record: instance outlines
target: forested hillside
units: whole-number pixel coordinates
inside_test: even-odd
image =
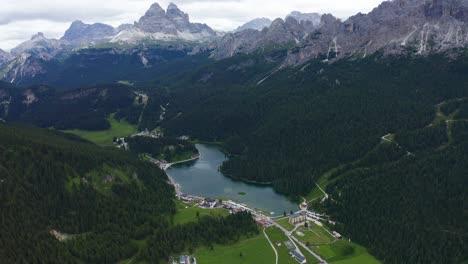
[[[449,146],[427,137],[427,133],[419,133],[408,138],[405,142],[412,142],[427,146],[427,151],[401,155],[398,159],[386,160],[382,163],[372,162],[361,162],[347,168],[329,178],[330,183],[326,191],[331,197],[322,204],[315,202],[314,207],[322,208],[338,222],[337,226],[340,231],[355,241],[367,245],[372,252],[387,263],[461,263],[468,259],[468,235],[467,208],[466,204],[468,179],[468,137],[464,137],[458,143],[452,142]],[[374,160],[389,153],[388,151],[373,154]],[[383,142],[382,145],[395,145],[397,142]]]
[[[276,65],[266,60],[253,61],[249,58],[220,62],[216,66],[201,68],[195,76],[190,77],[191,86],[183,85],[173,90],[167,119],[162,125],[172,135],[189,135],[205,140],[221,140],[232,153],[241,155],[231,159],[222,166],[223,171],[232,177],[264,182],[272,182],[275,189],[286,194],[303,195],[308,193],[320,175],[332,168],[359,159],[376,146],[384,135],[407,130],[413,130],[427,126],[435,117],[435,105],[445,100],[467,96],[467,56],[461,56],[456,59],[449,59],[443,56],[419,57],[383,57],[375,56],[360,60],[340,61],[330,65],[319,62],[311,62],[302,68],[287,69],[276,73],[260,83],[263,76],[267,77],[269,65]],[[212,76],[206,81],[199,81],[202,76]],[[249,75],[244,72],[253,72],[257,75]]]
[[[40,85],[24,88],[20,87],[0,86],[0,117],[8,121],[24,122],[36,125],[42,127],[52,127],[60,129],[107,130],[110,126],[108,119],[110,115],[115,113],[115,117],[119,119],[124,119],[133,124],[137,124],[144,105],[137,100],[138,96],[134,93],[133,88],[126,85],[109,84],[107,85],[101,85],[65,91],[63,89]]]
[[[194,144],[187,140],[183,140],[175,138],[156,138],[140,136],[133,136],[125,138],[125,141],[128,145],[130,151],[137,154],[146,154],[152,157],[160,160],[164,160],[168,162],[175,162],[189,159],[193,157],[198,154],[198,150],[196,148]]]
[[[468,58],[466,54],[451,58],[440,55],[425,57],[385,57],[375,56],[360,60],[339,61],[329,65],[318,62],[311,62],[300,69],[292,68],[277,72],[262,82],[261,68],[269,64],[264,62],[250,64],[248,57],[242,62],[232,60],[220,62],[215,69],[208,67],[200,69],[195,77],[191,77],[192,86],[172,89],[167,119],[161,124],[167,133],[174,135],[189,135],[205,140],[223,141],[225,146],[233,155],[221,168],[224,173],[232,178],[271,183],[277,191],[295,196],[308,194],[325,175],[330,175],[328,190],[332,197],[324,204],[314,202],[314,208],[322,208],[337,221],[339,231],[369,248],[370,252],[386,263],[459,263],[467,260],[466,190],[467,182],[466,144],[468,137],[465,110],[468,96]],[[232,65],[241,65],[257,72],[257,76],[249,76]],[[196,81],[208,73],[213,73],[207,82]],[[228,76],[219,73],[230,69],[232,74]]]
[[[28,86],[40,83],[63,89],[73,89],[107,83],[114,83],[118,81],[127,81],[133,83],[152,81],[156,80],[161,82],[171,77],[181,76],[195,67],[208,61],[208,54],[201,53],[193,56],[187,56],[191,49],[185,46],[188,44],[168,43],[162,44],[143,44],[139,46],[130,46],[114,44],[104,44],[92,48],[82,49],[71,54],[66,53],[47,61],[39,59],[38,63],[43,70],[39,75],[30,77],[25,76],[15,82],[22,86]]]
[[[74,136],[62,134],[53,130],[46,130],[29,127],[0,124],[0,258],[2,263],[112,263],[131,258],[157,263],[190,247],[235,241],[241,236],[257,232],[254,222],[249,214],[232,215],[226,218],[202,218],[199,223],[174,226],[172,222],[176,209],[174,201],[174,188],[167,183],[167,178],[163,171],[150,163],[141,161],[127,152],[114,149],[100,148]],[[202,240],[198,238],[203,227],[210,230],[209,236]],[[160,252],[161,244],[165,246],[166,251]],[[180,232],[185,233],[184,237],[179,237]]]

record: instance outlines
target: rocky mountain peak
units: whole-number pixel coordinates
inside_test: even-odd
[[[150,7],[145,14],[145,17],[158,17],[165,16],[165,10],[157,3],[153,3]]]
[[[112,26],[100,23],[91,24],[87,24],[79,20],[74,21],[61,39],[62,40],[68,41],[78,46],[81,45],[86,45],[100,43],[104,42],[109,41],[114,34],[115,34],[115,30]]]
[[[239,27],[234,31],[236,32],[246,30],[248,29],[259,30],[259,31],[265,28],[270,26],[272,22],[269,18],[257,18],[250,21]]]
[[[273,21],[269,29],[271,31],[281,30],[285,28],[284,27],[285,21],[283,19],[279,18],[278,18],[274,20]]]
[[[44,33],[40,32],[38,32],[38,33],[32,36],[31,39],[32,40],[46,39],[45,38]]]
[[[341,21],[338,20],[340,19],[338,19],[331,14],[325,14],[321,16],[320,24],[325,25],[330,24],[334,24]]]
[[[140,18],[138,22],[136,22],[133,29],[122,31],[111,41],[116,42],[133,42],[136,40],[146,39],[165,40],[182,39],[196,41],[216,36],[216,32],[206,25],[197,23],[191,23],[189,20],[189,16],[178,8],[175,4],[171,3],[165,12],[156,2],[150,8],[143,17]]]
[[[166,13],[168,17],[175,19],[180,19],[188,22],[189,20],[189,15],[180,10],[174,3],[170,3],[167,9],[167,11]]]
[[[77,29],[81,28],[86,27],[86,25],[83,21],[79,20],[74,20],[76,21],[73,21],[70,27],[72,29]]]
[[[300,23],[306,22],[310,22],[315,26],[319,25],[321,20],[321,17],[322,15],[318,13],[304,13],[297,11],[293,11],[293,12],[289,14],[286,18],[287,18],[291,17],[295,19]]]

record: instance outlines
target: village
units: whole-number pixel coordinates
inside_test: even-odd
[[[252,208],[244,204],[230,200],[213,199],[190,195],[182,193],[176,185],[177,192],[176,196],[179,200],[187,204],[193,205],[203,209],[223,209],[228,210],[231,214],[245,211],[251,214],[258,226],[265,228],[273,227],[277,227],[284,233],[288,240],[284,241],[274,241],[274,244],[278,247],[284,244],[289,251],[290,257],[302,264],[307,262],[303,250],[311,254],[321,263],[327,263],[324,259],[312,250],[304,243],[293,234],[295,233],[300,236],[301,232],[296,230],[313,223],[322,228],[336,241],[343,237],[338,232],[334,231],[330,231],[324,226],[322,222],[326,222],[333,225],[334,223],[326,218],[326,216],[311,211],[301,206],[302,209],[296,212],[293,212],[287,216],[272,217],[268,216],[260,210]],[[195,257],[183,255],[178,257],[179,261],[177,263],[173,258],[171,264],[188,264],[197,263]],[[286,228],[276,220],[281,218],[288,221],[287,223],[294,227],[292,230]],[[171,184],[176,184],[172,179]]]
[[[265,235],[277,255],[276,247],[286,246],[291,258],[302,264],[307,263],[303,250],[314,257],[321,263],[328,263],[318,254],[310,249],[308,245],[296,237],[294,233],[299,236],[305,236],[302,232],[298,230],[302,227],[308,227],[309,223],[312,223],[326,231],[335,241],[342,238],[338,232],[334,231],[330,231],[321,223],[324,222],[332,225],[336,224],[324,215],[319,214],[309,210],[305,202],[299,205],[300,210],[296,212],[291,211],[289,215],[284,214],[283,217],[272,217],[268,215],[260,210],[252,208],[244,204],[230,200],[215,199],[185,194],[181,190],[180,185],[168,174],[169,182],[174,186],[177,199],[190,206],[196,206],[203,209],[223,209],[232,214],[242,212],[249,212],[255,220],[257,225],[266,229],[270,227],[275,227],[281,230],[288,240],[271,242],[266,233]],[[171,163],[164,160],[159,160],[148,156],[148,161],[157,165],[160,169],[165,170],[169,169],[173,165],[199,159],[201,155],[195,155],[189,159]],[[184,255],[169,258],[169,264],[197,264],[197,260],[194,256]],[[161,132],[157,131],[148,132],[147,130],[131,136],[141,136],[157,138],[163,136]],[[128,145],[125,141],[125,138],[119,138],[115,142],[119,148],[128,149]],[[284,221],[285,219],[292,229],[285,228]],[[188,140],[184,136],[183,140]]]

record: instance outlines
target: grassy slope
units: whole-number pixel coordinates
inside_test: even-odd
[[[310,248],[326,259],[329,263],[352,264],[368,264],[381,263],[367,252],[365,248],[356,244],[344,240],[340,240],[336,242],[328,245],[313,246]],[[352,247],[353,250],[351,254],[346,254],[344,250],[347,247]]]
[[[179,201],[177,201],[177,203],[178,209],[176,215],[174,217],[174,224],[182,224],[190,222],[197,221],[198,217],[197,219],[196,213],[199,212],[199,215],[202,216],[210,215],[213,216],[219,216],[217,215],[225,216],[230,215],[228,211],[224,209],[205,209],[194,206],[190,206],[183,203]],[[188,206],[188,208],[184,207]]]
[[[101,146],[112,146],[113,137],[122,137],[127,136],[133,134],[137,132],[137,126],[130,124],[124,120],[117,121],[112,114],[110,117],[109,116],[109,121],[111,125],[110,129],[103,131],[95,131],[73,130],[69,130],[65,131],[65,132],[74,134],[86,139],[97,144]]]
[[[275,263],[275,255],[269,243],[261,231],[261,233],[253,238],[242,239],[238,242],[232,245],[222,246],[214,246],[214,249],[212,250],[206,248],[200,249],[194,254],[197,259],[198,263],[209,264],[216,264],[220,263],[227,264],[246,264],[269,263]],[[242,257],[239,255],[242,251]]]
[[[296,230],[295,235],[296,237],[305,243],[305,242],[309,242],[311,245],[316,244],[324,244],[332,242],[334,239],[325,229],[312,222],[309,222],[309,226],[308,228],[302,227]],[[297,231],[301,232],[305,236],[298,236]]]
[[[270,227],[266,229],[266,232],[278,252],[278,260],[279,264],[295,264],[298,262],[293,259],[289,253],[289,249],[286,246],[284,242],[289,240],[286,236],[279,228],[275,227]],[[276,242],[281,242],[281,245],[279,246],[276,245]]]
[[[289,223],[289,218],[287,217],[283,217],[285,218],[281,218],[275,221],[277,222],[277,223],[289,231],[292,231],[295,227],[295,226]]]

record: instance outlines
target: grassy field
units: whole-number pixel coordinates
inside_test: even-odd
[[[222,215],[220,216],[225,216],[230,215],[228,211],[224,209],[206,209],[200,208],[196,206],[191,206],[177,200],[177,212],[175,216],[174,217],[174,224],[182,224],[190,222],[193,222],[198,220],[197,216],[197,212],[198,212],[200,217],[208,215],[215,216]]]
[[[281,264],[297,264],[298,262],[293,259],[289,253],[289,249],[286,246],[284,242],[289,240],[283,232],[279,228],[275,227],[270,227],[266,229],[266,232],[270,239],[274,245],[278,253],[278,262]],[[276,242],[281,242],[281,245],[279,246],[276,245]]]
[[[333,243],[325,245],[311,246],[311,249],[320,255],[324,258],[330,263],[351,264],[370,264],[381,263],[366,251],[368,250],[363,247],[345,240],[339,240]]]
[[[287,217],[283,217],[285,218],[281,218],[277,220],[275,220],[277,223],[286,229],[290,231],[292,231],[295,227],[295,226],[289,223],[289,218]]]
[[[275,254],[269,243],[262,232],[260,234],[254,237],[243,239],[233,245],[215,246],[213,250],[207,248],[203,248],[196,251],[194,255],[197,259],[197,263],[210,264],[216,264],[220,263],[227,264],[247,264],[270,263],[275,263]]]
[[[114,114],[109,117],[109,120],[111,127],[110,129],[103,131],[98,131],[72,130],[67,130],[63,132],[71,133],[77,135],[94,143],[101,146],[111,146],[113,145],[112,141],[114,137],[124,137],[138,132],[137,127],[134,125],[130,124],[124,120],[119,121],[114,118]]]
[[[300,240],[307,244],[307,241],[310,245],[319,244],[324,244],[329,243],[335,240],[335,238],[331,235],[322,227],[312,222],[308,222],[309,226],[310,227],[301,227],[296,230],[294,235]],[[298,235],[302,233],[302,236]]]
[[[301,247],[301,251],[304,255],[306,259],[307,263],[308,264],[313,264],[320,263],[319,260],[318,260],[310,253],[306,250]]]

